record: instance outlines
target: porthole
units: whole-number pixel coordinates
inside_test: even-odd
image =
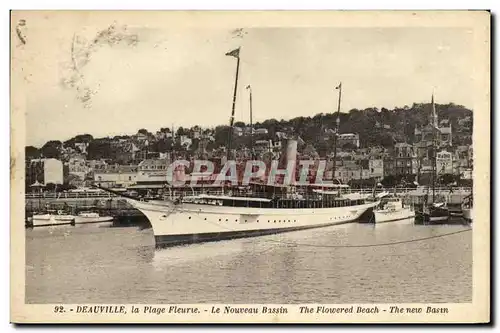
[[[207,220],[207,218],[204,218],[204,220]]]
[[[191,216],[189,216],[188,219],[191,219]]]
[[[220,221],[221,221],[220,217],[219,220]]]
[[[229,219],[224,220],[227,222],[228,220]]]
[[[247,222],[247,220],[244,221]]]

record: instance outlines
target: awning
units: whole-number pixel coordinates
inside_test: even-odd
[[[145,184],[141,184],[143,185],[136,185],[128,186],[127,189],[159,189],[164,188],[164,185],[160,184],[149,184],[151,185]]]

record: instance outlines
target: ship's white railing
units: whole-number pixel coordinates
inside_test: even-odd
[[[44,192],[40,193],[26,193],[25,198],[28,199],[36,199],[40,198],[45,199],[58,199],[73,198],[77,199],[92,198],[108,198],[115,197],[115,195],[108,192],[62,192],[58,193],[50,192]]]
[[[118,197],[117,195],[107,192],[101,191],[103,192],[65,192],[55,193],[51,192],[33,193],[26,193],[25,198],[28,199],[65,199],[108,198]],[[206,189],[202,190],[182,189],[174,189],[166,196],[177,197],[181,195],[197,195],[201,194],[222,195],[229,195],[234,194],[240,196],[255,196],[261,194],[261,193],[225,190]],[[420,187],[418,188],[376,188],[375,193],[387,192],[399,194],[419,195],[432,194],[432,188]],[[435,193],[442,194],[464,194],[473,192],[471,187],[439,187],[435,189]],[[356,193],[367,194],[373,194],[373,188],[356,189],[351,188],[349,189],[342,189],[340,192],[344,194]],[[278,190],[275,196],[280,196]]]

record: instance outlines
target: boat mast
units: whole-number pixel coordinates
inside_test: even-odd
[[[247,85],[246,89],[249,90],[249,99],[250,119],[250,151],[252,160],[254,159],[253,142],[253,123],[252,104],[252,90],[251,85]]]
[[[432,169],[432,203],[435,203],[435,189],[437,166],[436,159],[437,161],[437,156],[436,131],[438,131],[438,128],[437,119],[434,101],[434,92],[432,95],[431,105],[432,109],[432,131],[433,129],[432,143],[433,149],[432,147],[433,152]]]
[[[332,179],[335,179],[336,166],[337,146],[337,140],[339,128],[340,118],[340,112],[341,98],[342,88],[342,84],[340,81],[340,84],[334,89],[339,90],[338,101],[337,115],[336,122],[336,127],[334,137],[334,143],[333,170],[333,174]]]
[[[239,56],[240,48],[238,48],[234,50],[227,53],[226,52],[226,56],[231,56],[236,58],[237,60],[235,79],[234,90],[233,95],[232,110],[230,120],[230,126],[228,136],[227,159],[228,161],[231,157],[231,142],[233,131],[233,127],[235,111],[235,107],[237,91],[238,80],[239,72],[240,58]]]

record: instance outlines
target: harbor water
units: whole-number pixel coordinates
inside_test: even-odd
[[[116,227],[110,228],[67,226],[26,229],[26,303],[266,303],[270,304],[289,303],[451,303],[472,301],[472,232],[466,225],[415,225],[411,222],[401,221],[377,225],[357,223],[258,237],[191,245],[164,249],[155,249],[152,229],[142,229],[135,227]],[[455,233],[444,237],[439,235]]]

